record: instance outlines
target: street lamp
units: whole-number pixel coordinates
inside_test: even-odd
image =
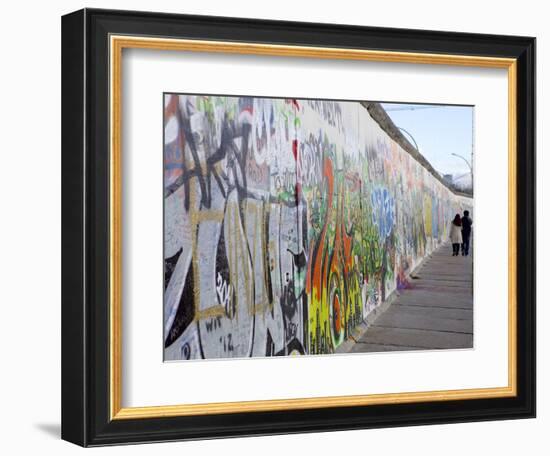
[[[412,140],[417,151],[420,152],[417,143],[411,133],[404,129],[404,128],[397,126],[398,129],[406,133]]]
[[[471,162],[469,161],[464,157],[460,155],[455,153],[451,153],[451,155],[462,159],[468,166],[470,170],[471,180],[471,184],[473,189],[473,168]]]

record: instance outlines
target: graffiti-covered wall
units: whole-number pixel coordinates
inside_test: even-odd
[[[166,95],[164,106],[165,289],[164,300],[165,360],[332,353],[350,334],[352,330],[397,289],[407,286],[408,273],[448,236],[449,221],[470,202],[454,194],[388,136],[360,103],[312,100]]]

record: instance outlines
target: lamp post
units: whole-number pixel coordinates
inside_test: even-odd
[[[397,126],[398,129],[406,133],[412,140],[417,151],[420,152],[417,143],[411,133],[404,129],[404,128]]]
[[[464,157],[460,155],[455,153],[451,153],[451,155],[462,159],[468,166],[470,171],[471,179],[471,184],[473,188],[473,168],[471,163]]]

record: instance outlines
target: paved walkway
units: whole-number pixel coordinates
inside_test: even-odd
[[[386,311],[377,317],[372,324],[351,348],[350,352],[396,351],[426,349],[473,348],[473,282],[472,255],[465,257],[451,257],[452,249],[450,244],[445,244],[429,256],[424,262],[411,276],[409,288],[400,291],[393,302]]]

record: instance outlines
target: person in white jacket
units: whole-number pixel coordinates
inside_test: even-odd
[[[462,244],[461,218],[459,214],[456,214],[451,224],[450,235],[451,242],[452,244],[453,252],[452,256],[458,256],[460,249],[461,242]]]

